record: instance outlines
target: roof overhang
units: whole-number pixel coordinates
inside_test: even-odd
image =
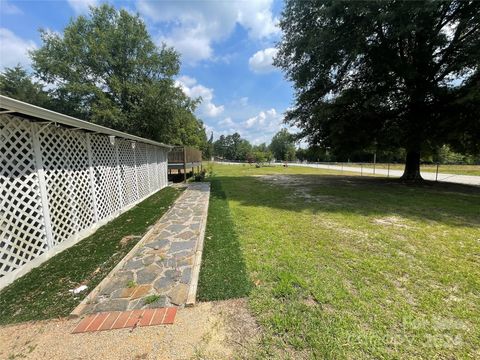
[[[146,143],[170,149],[174,147],[173,146],[140,137],[112,129],[86,121],[82,120],[56,112],[27,103],[4,96],[0,94],[0,114],[13,114],[22,115],[42,121],[49,121],[54,123],[81,130],[97,133],[128,139],[133,141]]]

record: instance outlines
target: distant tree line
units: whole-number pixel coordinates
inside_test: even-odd
[[[406,150],[401,148],[394,150],[381,150],[375,151],[375,149],[359,151],[355,151],[347,155],[343,154],[340,155],[334,151],[320,146],[311,145],[304,149],[299,147],[296,151],[296,159],[300,161],[317,162],[352,162],[356,163],[361,162],[368,163],[372,163],[374,160],[379,163],[404,163],[406,155]],[[421,158],[421,163],[457,164],[480,164],[480,157],[470,154],[463,154],[453,151],[449,145],[444,145],[433,152],[425,152]]]
[[[401,163],[405,162],[406,150],[401,148],[393,150],[378,150],[372,149],[352,152],[347,155],[341,155],[322,146],[311,145],[306,148],[295,147],[296,135],[290,133],[285,129],[281,129],[272,139],[270,144],[263,143],[258,145],[252,145],[248,140],[241,138],[240,134],[236,133],[229,135],[222,135],[214,142],[212,133],[207,145],[207,159],[214,157],[225,160],[261,163],[271,162],[272,160],[285,161],[330,162],[360,162],[371,163],[375,160],[380,163]],[[425,152],[420,160],[424,163],[457,164],[480,164],[480,157],[456,152],[451,149],[448,145],[444,145],[434,152]]]
[[[41,30],[42,47],[30,52],[33,74],[20,67],[6,68],[0,76],[0,94],[115,129],[169,144],[194,146],[204,151],[209,147],[203,122],[195,116],[194,112],[201,99],[190,99],[175,83],[174,78],[180,71],[180,56],[173,48],[155,45],[141,17],[105,4],[90,10],[89,16],[80,16],[71,20],[62,34]]]
[[[258,145],[253,145],[247,140],[241,138],[240,134],[236,133],[229,135],[221,135],[218,140],[213,142],[213,146],[212,155],[221,159],[237,161],[244,161],[261,163],[273,161],[273,159],[291,161],[295,160],[295,138],[286,129],[282,129],[278,133],[274,135],[270,144],[263,143]]]

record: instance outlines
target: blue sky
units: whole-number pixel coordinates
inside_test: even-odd
[[[197,111],[198,116],[205,122],[208,133],[213,131],[215,139],[221,134],[228,134],[237,131],[245,138],[256,144],[269,141],[278,130],[287,126],[282,123],[283,113],[292,103],[293,95],[291,86],[284,78],[282,73],[270,64],[275,53],[274,46],[280,36],[278,21],[283,2],[275,0],[241,0],[237,1],[199,0],[156,1],[139,0],[134,1],[108,1],[116,7],[139,13],[145,22],[154,41],[158,44],[164,42],[176,48],[182,55],[182,69],[176,83],[192,98],[201,96],[204,100]],[[61,33],[72,17],[88,13],[88,5],[100,4],[102,0],[36,1],[24,1],[0,0],[0,68],[22,64],[28,68],[31,64],[26,53],[28,49],[37,48],[41,45],[38,29],[42,28]]]

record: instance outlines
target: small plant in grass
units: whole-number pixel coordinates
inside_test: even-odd
[[[203,169],[200,173],[195,175],[194,180],[197,182],[201,182],[205,180],[206,174],[207,173],[205,169]]]
[[[129,281],[128,281],[126,286],[128,287],[126,288],[133,288],[137,286],[137,283],[135,281],[131,280]]]
[[[206,168],[208,176],[212,176],[213,172],[213,164],[214,163],[211,162],[207,163]]]
[[[160,295],[156,295],[150,295],[144,298],[144,304],[150,304],[155,302],[159,300],[160,299]]]

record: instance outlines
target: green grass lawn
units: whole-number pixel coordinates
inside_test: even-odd
[[[445,173],[461,175],[469,175],[480,176],[480,165],[439,165],[438,171],[441,173]],[[436,172],[436,165],[429,165],[423,164],[425,165],[421,165],[421,171],[428,172]],[[403,170],[403,166],[401,169]]]
[[[82,240],[77,244],[57,255],[8,286],[0,292],[0,324],[14,323],[32,320],[48,319],[67,316],[83,299],[115,266],[130,250],[147,230],[152,225],[165,213],[179,195],[182,190],[168,187],[151,196],[136,206],[97,230],[94,234]],[[68,291],[77,287],[81,284],[86,284],[89,289],[80,295],[74,295]],[[130,235],[139,236],[123,245],[120,241]]]
[[[248,295],[251,289],[252,285],[247,274],[244,260],[242,255],[238,238],[225,194],[222,189],[222,182],[214,178],[211,182],[211,193],[209,206],[208,221],[205,236],[205,241],[203,253],[203,261],[200,274],[197,297],[199,301],[208,300],[220,300],[232,298],[240,298]]]
[[[306,168],[264,167],[214,165],[214,182],[210,214],[223,211],[230,218],[218,229],[212,231],[216,218],[209,217],[210,238],[206,239],[202,272],[220,273],[242,268],[228,259],[242,258],[250,283],[255,285],[248,294],[250,308],[263,330],[263,338],[253,356],[262,358],[393,359],[459,359],[480,358],[480,189],[461,185],[427,182],[421,185],[406,185],[391,179],[342,175],[338,172]],[[208,288],[208,281],[202,280],[199,290],[203,300],[217,298],[219,291]],[[223,234],[229,234],[223,241],[238,243],[240,251],[224,251],[221,243]],[[225,294],[242,295],[234,291],[237,282],[223,281]],[[227,200],[213,201],[219,187]],[[217,256],[223,257],[221,263],[211,259]]]

